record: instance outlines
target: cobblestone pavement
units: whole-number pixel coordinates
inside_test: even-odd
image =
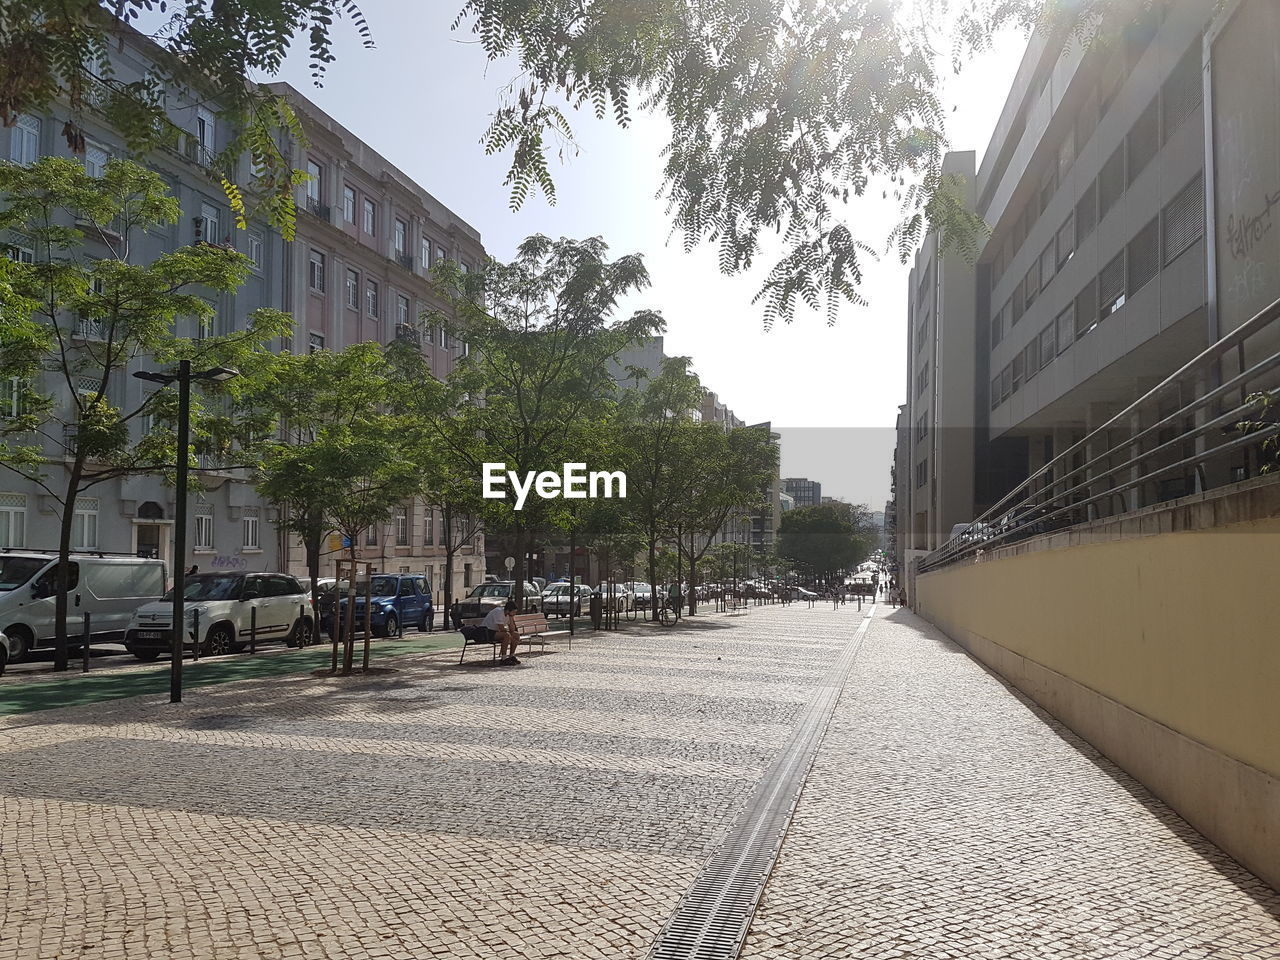
[[[857,612],[799,617],[758,609],[743,617],[706,616],[695,627],[639,627],[526,656],[518,669],[455,663],[457,653],[421,654],[383,661],[375,674],[343,681],[300,674],[196,689],[176,708],[155,695],[0,719],[0,844],[4,882],[0,891],[0,960],[75,958],[513,958],[642,956],[710,850],[722,838],[841,645],[829,628],[854,626]]]
[[[0,960],[238,958],[641,958],[707,856],[725,836],[815,688],[861,620],[857,610],[795,606],[600,637],[526,656],[518,669],[454,663],[456,651],[385,659],[370,676],[340,680],[299,674],[199,688],[177,707],[154,695],[0,719]],[[881,606],[834,717],[745,951],[748,958],[1280,957],[1280,929],[1267,891],[953,648],[908,614]]]
[[[905,611],[880,606],[828,729],[742,955],[747,960],[850,958],[1126,960],[1280,958],[1280,897],[1207,842],[1137,783],[1060,725],[1013,693],[926,622]]]

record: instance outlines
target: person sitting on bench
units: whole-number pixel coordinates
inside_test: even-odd
[[[500,665],[516,665],[520,663],[515,654],[520,637],[513,619],[519,607],[515,600],[508,600],[504,607],[494,607],[485,617],[482,625],[487,631],[490,642],[500,643]]]

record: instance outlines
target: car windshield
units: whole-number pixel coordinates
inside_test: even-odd
[[[2,556],[0,560],[0,591],[11,591],[25,584],[40,570],[49,562],[42,558],[14,556]]]
[[[509,583],[491,583],[477,586],[470,595],[471,598],[494,597],[498,597],[505,598],[511,595],[513,585]]]
[[[372,578],[372,595],[377,596],[396,596],[399,592],[399,578],[390,576],[376,576]],[[362,595],[364,591],[358,588],[358,595]]]
[[[239,597],[244,578],[238,575],[218,574],[198,574],[186,577],[183,595],[186,601],[230,600]],[[162,599],[173,600],[173,590],[169,589]]]

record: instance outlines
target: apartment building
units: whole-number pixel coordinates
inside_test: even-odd
[[[229,244],[251,257],[253,272],[237,293],[207,297],[216,312],[210,333],[225,334],[244,327],[252,310],[281,305],[284,246],[279,234],[265,223],[251,222],[247,230],[235,229],[219,180],[208,164],[232,139],[211,106],[191,99],[185,91],[168,91],[163,104],[170,119],[183,132],[172,148],[154,151],[145,162],[164,179],[182,211],[176,224],[135,232],[130,237],[130,259],[144,263],[194,242]],[[276,509],[259,498],[244,471],[218,469],[218,464],[204,457],[197,475],[202,488],[191,496],[185,567],[196,564],[203,570],[275,570],[281,565],[281,542],[275,533]],[[101,482],[74,502],[73,549],[118,552],[173,560],[174,491],[157,476],[133,476]],[[74,118],[69,108],[59,103],[43,114],[20,116],[12,127],[0,129],[0,156],[22,164],[47,156],[73,158],[97,175],[112,156],[129,156],[122,136],[95,110]],[[60,503],[36,485],[0,468],[0,545],[51,551],[59,543]],[[148,75],[154,63],[155,47],[138,33],[122,27],[112,55],[116,78],[127,83]],[[148,368],[147,358],[138,358],[110,384],[108,400],[128,412],[159,386],[127,375]],[[89,349],[104,336],[100,323],[84,318],[68,322],[73,350]],[[44,445],[50,486],[65,484],[64,448],[51,440]],[[113,256],[105,242],[119,240],[88,231],[82,255],[92,259]],[[2,238],[16,248],[16,257],[33,262],[40,254],[17,234]],[[70,408],[73,400],[57,374],[46,374],[59,403]],[[63,129],[68,122],[79,125],[84,135],[83,150],[72,148]],[[204,334],[192,317],[178,319],[178,331],[196,339]],[[129,427],[137,440],[151,426],[139,417]]]
[[[429,270],[442,260],[456,261],[464,272],[481,266],[487,257],[478,231],[350,131],[291,86],[279,82],[267,88],[291,102],[306,132],[307,145],[295,145],[291,163],[311,176],[297,194],[299,213],[295,240],[288,250],[284,287],[285,307],[295,319],[294,350],[340,349],[359,342],[389,343],[394,339],[409,339],[421,347],[436,378],[445,379],[469,347],[450,338],[442,326],[424,324],[422,316],[446,309],[429,284]],[[447,535],[464,544],[453,559],[455,592],[484,580],[484,534],[462,538],[474,525],[456,521],[447,533],[442,508],[421,497],[405,503],[384,526],[368,528],[356,555],[389,572],[428,572],[438,595],[442,591]],[[292,537],[286,543],[286,561],[291,571],[303,573],[306,554]],[[343,549],[336,537],[321,568],[328,571]]]
[[[1171,0],[1156,5],[1143,19],[1085,50],[1073,37],[1033,34],[981,164],[973,175],[972,205],[992,230],[969,279],[960,265],[936,264],[936,236],[923,243],[910,279],[908,389],[896,460],[897,526],[900,560],[942,545],[953,524],[972,520],[1038,469],[1164,379],[1219,335],[1211,321],[1206,221],[1206,130],[1203,90],[1204,39],[1214,7],[1199,0]],[[1165,478],[1154,495],[1167,500],[1194,490],[1194,476]],[[972,154],[948,156],[952,169],[968,167]]]

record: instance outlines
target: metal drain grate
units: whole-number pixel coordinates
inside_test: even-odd
[[[657,937],[648,960],[733,960],[738,956],[767,881],[775,863],[814,758],[875,611],[873,604],[858,628],[814,693],[789,737],[750,798],[747,808],[723,843],[709,859]]]

